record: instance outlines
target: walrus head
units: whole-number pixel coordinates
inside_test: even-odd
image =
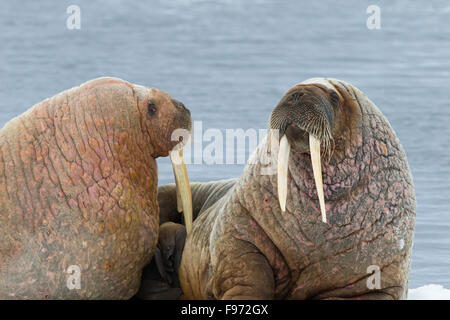
[[[153,158],[169,155],[170,151],[181,142],[182,143],[178,148],[183,144],[183,140],[187,137],[184,135],[176,134],[177,132],[182,133],[189,134],[192,126],[191,121],[190,111],[186,108],[182,102],[172,98],[169,94],[162,90],[154,88],[149,88],[138,85],[132,85],[136,96],[138,108],[141,115],[141,123],[143,130],[150,136],[148,141],[151,146]]]
[[[314,177],[322,215],[322,221],[326,223],[326,217],[322,178],[322,161],[327,164],[332,157],[335,146],[334,142],[336,137],[341,133],[345,115],[342,111],[342,97],[338,91],[319,83],[297,84],[285,94],[271,114],[269,122],[269,129],[278,130],[279,134],[278,173],[278,195],[281,209],[284,213],[286,206],[288,165],[290,150],[310,155]]]
[[[141,126],[148,135],[148,142],[151,146],[152,153],[153,158],[170,155],[177,188],[177,203],[178,211],[184,213],[186,228],[188,234],[192,227],[192,203],[191,194],[187,170],[183,157],[183,146],[188,141],[192,126],[190,111],[185,107],[183,103],[173,98],[167,93],[162,90],[153,88],[148,88],[137,85],[132,85],[136,96],[138,108],[142,118],[141,122]]]

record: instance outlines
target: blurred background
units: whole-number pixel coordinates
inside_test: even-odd
[[[271,111],[285,92],[293,85],[311,77],[333,77],[348,81],[363,91],[382,111],[390,121],[406,151],[415,181],[418,207],[415,240],[410,284],[411,288],[433,283],[450,288],[450,125],[449,87],[450,83],[450,3],[444,0],[424,1],[344,1],[299,1],[239,0],[205,1],[195,0],[113,1],[59,0],[21,1],[1,0],[0,5],[0,126],[45,98],[99,76],[115,76],[134,83],[160,88],[182,101],[192,112],[193,120],[202,120],[203,129],[265,128]],[[191,181],[203,181],[239,176],[244,165],[209,165],[204,163],[188,166]],[[374,4],[381,8],[381,29],[369,30],[366,24],[368,6]],[[66,8],[77,4],[81,10],[81,29],[68,30]],[[160,184],[173,182],[172,170],[168,159],[159,159]]]

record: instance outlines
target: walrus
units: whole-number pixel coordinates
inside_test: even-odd
[[[405,152],[389,123],[377,107],[359,89],[341,80],[314,78],[294,86],[286,93],[272,112],[269,119],[269,135],[255,150],[240,177],[235,180],[192,184],[193,208],[201,208],[196,212],[192,232],[187,238],[179,271],[181,287],[185,299],[404,299],[407,295],[416,206],[413,183]],[[175,202],[175,186],[164,186],[159,189],[159,200],[164,203]],[[169,212],[160,212],[163,217],[174,216]],[[175,210],[166,206],[164,210]]]
[[[182,160],[182,151],[178,147],[183,136],[173,137],[176,130],[191,131],[191,119],[189,109],[162,90],[137,85],[115,78],[99,78],[58,94],[35,105],[24,113],[8,122],[0,131],[0,299],[129,299],[139,290],[142,269],[152,258],[158,238],[159,222],[159,209],[157,203],[157,169],[156,158],[170,155],[178,160],[173,163],[176,183],[179,187],[178,198],[188,227],[191,211],[186,168]]]
[[[136,298],[144,300],[174,300],[181,296],[182,292],[179,283],[178,270],[180,263],[187,233],[184,225],[179,223],[169,222],[165,222],[160,225],[159,232],[158,241],[154,256],[150,264],[143,269],[141,285]]]
[[[157,247],[153,258],[149,264],[143,269],[140,289],[134,298],[144,300],[173,300],[177,299],[182,295],[182,291],[180,287],[178,271],[180,265],[186,239],[187,233],[183,216],[179,214],[177,198],[177,189],[175,184],[169,184],[158,187],[158,204],[160,208],[160,229]],[[204,210],[209,206],[215,203],[215,200],[225,194],[235,182],[235,178],[219,182],[201,183],[192,183],[189,188],[195,196],[192,200],[192,215],[195,219],[199,212]]]

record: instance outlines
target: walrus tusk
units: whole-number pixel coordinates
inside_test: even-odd
[[[312,135],[310,133],[309,139],[311,159],[316,188],[319,200],[320,207],[322,216],[322,220],[325,224],[327,222],[323,188],[322,173],[321,163],[320,150],[320,141]]]
[[[170,157],[174,174],[176,186],[177,200],[177,209],[179,212],[183,211],[187,235],[191,233],[192,227],[193,214],[192,209],[192,199],[191,192],[187,170],[186,165],[184,161],[182,149],[178,149],[170,151]]]
[[[182,201],[181,196],[179,190],[179,183],[178,183],[176,178],[175,177],[176,191],[177,205],[177,209],[178,213],[179,213],[183,212]],[[174,173],[175,175],[175,172]]]
[[[278,167],[277,174],[278,196],[279,201],[282,212],[285,212],[286,206],[287,190],[288,167],[290,148],[290,144],[285,134],[280,141],[278,156],[278,161],[277,163]]]

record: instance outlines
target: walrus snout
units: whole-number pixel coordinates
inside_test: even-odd
[[[310,154],[311,162],[322,215],[322,221],[326,223],[326,214],[323,190],[322,173],[322,156],[327,163],[331,156],[331,151],[333,143],[333,138],[332,134],[334,126],[335,111],[340,104],[340,98],[333,92],[323,87],[316,85],[296,85],[285,94],[271,114],[270,123],[270,129],[279,130],[279,146],[277,166],[278,166],[278,195],[281,211],[286,211],[286,202],[287,196],[289,156],[291,151]]]
[[[270,128],[279,130],[279,135],[280,139],[285,133],[292,144],[298,144],[299,150],[295,151],[305,152],[308,147],[308,134],[313,135],[322,142],[327,143],[328,140],[332,140],[332,135],[335,113],[334,108],[335,100],[331,98],[329,93],[318,87],[313,85],[298,85],[289,90],[283,97],[273,111],[270,120]]]
[[[172,98],[172,102],[176,108],[185,112],[190,116],[191,114],[189,109],[185,107],[185,105],[181,102],[177,100]]]

